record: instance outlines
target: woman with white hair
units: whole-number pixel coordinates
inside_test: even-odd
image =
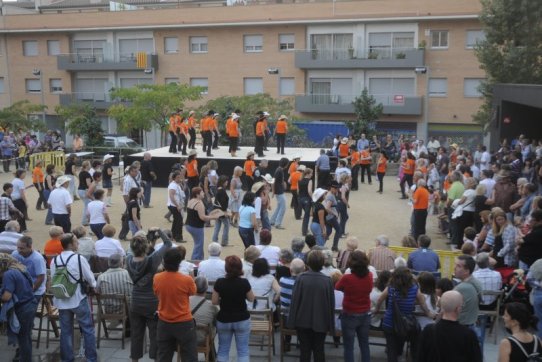
[[[457,206],[462,208],[463,212],[457,221],[458,225],[458,233],[462,235],[465,228],[474,225],[474,220],[475,202],[477,181],[473,177],[469,177],[464,180],[465,190],[462,196],[457,205]],[[462,237],[457,239],[459,242],[457,246],[460,249],[462,246]]]
[[[237,227],[239,219],[239,209],[241,205],[242,197],[242,185],[241,176],[243,173],[243,168],[237,165],[234,169],[232,178],[230,184],[230,191],[229,208],[231,212],[231,226]]]

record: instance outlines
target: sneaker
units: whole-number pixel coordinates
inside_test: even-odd
[[[281,225],[276,225],[275,228],[278,229],[284,230],[285,228]]]

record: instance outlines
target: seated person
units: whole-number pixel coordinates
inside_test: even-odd
[[[488,253],[484,252],[477,255],[476,259],[477,269],[473,273],[473,277],[479,281],[482,287],[482,291],[500,291],[502,286],[502,277],[500,273],[490,269],[491,259]],[[491,310],[495,308],[496,300],[497,296],[489,295],[482,296],[479,308],[482,310]]]
[[[126,252],[122,247],[119,240],[113,238],[116,232],[115,227],[110,224],[107,224],[103,227],[102,231],[105,236],[101,239],[96,241],[95,246],[96,256],[103,258],[108,258],[113,254],[117,253],[124,257],[126,256]]]
[[[0,252],[10,254],[17,249],[17,241],[24,235],[20,233],[20,227],[19,223],[15,220],[11,220],[6,223],[5,227],[5,231],[0,233]]]
[[[190,307],[194,319],[197,325],[210,325],[211,329],[211,337],[214,341],[215,332],[216,316],[218,312],[217,306],[213,305],[210,300],[206,300],[206,294],[208,287],[208,283],[206,278],[202,276],[197,276],[194,281],[196,285],[196,294],[189,297]],[[206,337],[202,331],[197,330],[198,344],[203,343]]]
[[[51,226],[49,229],[49,234],[51,239],[46,242],[44,248],[44,253],[47,257],[47,266],[49,266],[52,258],[48,256],[55,256],[60,254],[63,250],[60,240],[61,235],[64,233],[62,227],[58,226]]]
[[[220,258],[222,247],[219,243],[215,242],[209,243],[208,250],[209,255],[208,259],[204,260],[199,263],[198,270],[198,275],[206,278],[208,282],[214,282],[220,278],[225,277],[225,261]],[[212,292],[212,287],[209,287],[209,292]]]
[[[90,261],[91,257],[95,255],[95,243],[93,239],[89,236],[88,236],[86,228],[81,225],[76,227],[72,230],[73,234],[77,237],[78,241],[78,253],[87,259],[87,261]]]
[[[130,304],[133,286],[133,283],[127,270],[123,268],[123,257],[117,253],[111,255],[108,259],[108,269],[97,277],[97,291],[101,294],[119,294],[127,296],[128,306]],[[114,300],[104,300],[104,308],[106,313],[121,313],[121,305],[120,301]]]
[[[429,236],[423,234],[418,237],[418,243],[419,249],[411,253],[408,258],[407,265],[411,270],[419,272],[423,271],[432,272],[430,273],[437,272],[440,268],[440,261],[438,255],[433,251],[429,249],[430,243],[431,245],[431,240]]]

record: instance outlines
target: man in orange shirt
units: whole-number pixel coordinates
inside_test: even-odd
[[[283,155],[285,154],[284,147],[285,149],[285,142],[287,131],[288,131],[287,118],[285,115],[281,115],[277,121],[275,129],[275,133],[277,141],[277,154],[280,154],[279,153]]]
[[[259,117],[255,125],[255,133],[256,139],[254,152],[259,156],[257,157],[264,157],[265,155],[263,154],[265,139],[265,117],[263,113],[264,112],[259,112]]]
[[[338,151],[339,159],[345,159],[349,157],[349,153],[350,147],[348,144],[348,139],[349,138],[345,137],[340,141],[340,143],[338,147]]]
[[[211,125],[212,139],[213,137],[212,145],[212,149],[218,149],[218,142],[220,134],[219,135],[218,126],[218,119],[219,115],[218,113],[214,113],[212,119]]]
[[[402,194],[401,199],[406,199],[408,198],[405,193],[404,187],[407,182],[409,189],[413,183],[413,176],[415,169],[415,159],[414,155],[410,152],[408,152],[406,158],[402,164],[403,170],[403,177],[400,182],[400,186]]]
[[[193,149],[195,149],[196,133],[196,126],[195,111],[191,111],[189,112],[188,125],[188,132],[190,136],[190,139],[188,144],[188,148]]]
[[[192,277],[179,273],[179,266],[186,254],[186,250],[182,245],[166,251],[163,258],[164,271],[155,275],[153,281],[153,290],[158,299],[158,320],[156,333],[157,347],[157,361],[172,361],[174,353],[179,345],[182,361],[198,362],[197,345],[197,337],[194,319],[191,312],[189,297],[196,294],[196,286]]]
[[[44,209],[48,209],[48,206],[43,194],[44,190],[44,175],[42,165],[44,161],[37,159],[35,165],[35,166],[32,172],[32,180],[35,187],[38,192],[39,196],[36,205],[36,210],[42,210],[42,204]]]
[[[212,157],[211,151],[212,147],[212,135],[213,135],[212,131],[213,117],[215,113],[214,111],[210,110],[206,116],[201,121],[201,133],[203,140],[203,150],[207,155],[208,157]]]
[[[302,165],[298,165],[296,171],[290,174],[288,182],[290,183],[290,189],[292,194],[292,198],[291,207],[293,207],[296,220],[301,220],[302,210],[301,205],[299,201],[298,186],[299,180],[301,179],[306,168],[306,166]]]
[[[175,134],[176,128],[175,130],[176,122],[175,113],[170,114],[169,123],[169,128],[170,142],[169,153],[176,153],[177,151],[177,138]]]
[[[177,139],[178,142],[177,147],[178,151],[182,151],[182,155],[187,155],[186,150],[187,145],[188,141],[187,139],[188,131],[188,127],[185,121],[184,117],[182,117],[180,113],[183,110],[178,110],[177,114],[176,115],[176,121],[175,123]]]
[[[426,182],[423,178],[418,180],[416,190],[413,195],[413,208],[414,230],[414,237],[417,241],[419,235],[422,235],[426,233],[426,228],[427,210],[429,206],[429,198],[430,194],[426,187]]]
[[[361,179],[361,183],[364,183],[365,177],[365,172],[367,172],[367,176],[369,185],[373,184],[372,183],[371,176],[371,163],[372,159],[370,151],[367,147],[360,152]]]
[[[358,190],[358,178],[360,167],[360,160],[361,154],[357,149],[356,145],[351,145],[350,148],[351,155],[350,156],[351,171],[352,183],[351,190],[354,191]]]

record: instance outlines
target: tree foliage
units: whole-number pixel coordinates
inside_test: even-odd
[[[166,128],[170,114],[184,107],[186,101],[194,101],[201,98],[202,87],[194,87],[184,84],[171,83],[166,85],[152,84],[142,84],[129,88],[120,88],[111,90],[111,98],[119,102],[110,107],[108,111],[109,115],[117,120],[118,129],[126,131],[137,130],[149,131],[155,126],[163,130]]]
[[[54,109],[58,115],[66,124],[67,130],[72,134],[80,134],[85,140],[86,145],[91,146],[98,146],[103,144],[104,136],[104,132],[101,125],[101,122],[97,116],[96,110],[91,105],[83,103],[75,103],[68,106],[58,106]]]
[[[20,129],[24,131],[33,130],[37,131],[41,130],[45,130],[45,125],[41,119],[41,115],[39,113],[44,111],[47,107],[46,106],[33,104],[27,100],[23,100],[14,103],[11,105],[0,110],[0,128],[15,130]]]
[[[486,38],[475,49],[481,68],[485,70],[487,79],[483,82],[480,88],[485,100],[477,114],[473,116],[474,120],[483,125],[490,121],[490,117],[492,97],[492,85],[499,83],[542,84],[542,38],[542,8],[540,1],[526,0],[482,0],[482,10],[480,18]]]
[[[355,114],[356,114],[356,120],[347,122],[346,124],[351,134],[358,135],[365,132],[368,136],[375,132],[377,119],[379,119],[383,112],[383,104],[377,104],[376,100],[373,96],[369,94],[367,88],[364,88],[360,96],[355,98],[353,102]]]

